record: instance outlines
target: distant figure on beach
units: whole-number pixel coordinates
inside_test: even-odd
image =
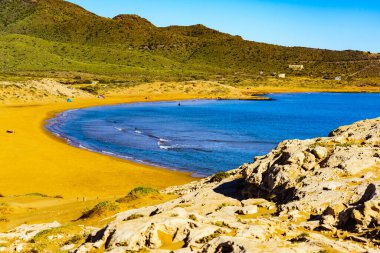
[[[180,102],[179,104],[178,102],[178,106],[181,106]]]
[[[72,101],[71,97],[70,99],[69,97],[67,100],[68,103],[71,103]]]

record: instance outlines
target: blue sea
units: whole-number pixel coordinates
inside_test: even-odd
[[[196,176],[203,176],[235,168],[244,163],[252,161],[254,156],[264,155],[284,139],[305,139],[328,135],[331,131],[339,126],[349,124],[363,119],[380,117],[380,94],[352,93],[302,93],[300,94],[277,94],[269,95],[272,101],[210,100],[183,101],[171,102],[139,103],[96,107],[66,111],[49,120],[46,128],[58,136],[67,140],[69,144],[96,152],[140,162],[191,172]]]

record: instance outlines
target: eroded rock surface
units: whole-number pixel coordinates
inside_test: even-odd
[[[272,151],[265,156],[255,158],[254,162],[228,172],[222,175],[209,177],[186,185],[168,188],[162,192],[176,194],[179,198],[159,205],[130,210],[117,214],[107,226],[94,231],[80,247],[73,249],[73,244],[62,245],[61,249],[73,252],[176,252],[180,253],[195,252],[209,253],[218,252],[372,252],[380,252],[380,198],[379,194],[380,180],[379,166],[380,160],[380,118],[358,122],[349,126],[341,127],[331,133],[329,137],[306,140],[290,140],[282,142]],[[22,227],[11,232],[0,235],[0,240],[19,242],[6,248],[21,251],[24,243],[31,239],[23,231],[33,230],[34,235],[41,228],[37,226],[28,228]]]
[[[74,252],[89,252],[98,248],[104,248],[108,252],[121,252],[147,250],[153,252],[322,252],[380,252],[379,230],[380,222],[379,172],[380,152],[380,119],[361,121],[349,126],[341,127],[331,133],[329,137],[306,140],[290,140],[280,143],[278,147],[265,156],[256,158],[254,162],[228,172],[230,176],[218,183],[210,177],[187,185],[166,189],[165,193],[180,194],[180,198],[160,205],[133,210],[118,214],[113,221],[101,230],[89,237],[86,243]]]

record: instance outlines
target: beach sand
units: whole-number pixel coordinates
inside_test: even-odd
[[[92,95],[85,95],[78,93],[71,104],[66,102],[66,97],[71,97],[73,92],[61,84],[51,80],[42,80],[38,82],[29,82],[23,85],[36,87],[38,96],[31,94],[27,88],[19,90],[13,85],[5,86],[1,93],[10,95],[0,104],[0,159],[1,163],[0,174],[0,204],[5,203],[11,207],[13,211],[9,214],[4,215],[0,213],[0,230],[4,231],[25,223],[35,223],[50,222],[54,220],[64,223],[77,219],[85,208],[91,208],[100,201],[113,200],[125,195],[135,187],[144,186],[160,189],[175,185],[180,185],[196,180],[191,174],[177,171],[140,164],[88,151],[68,145],[65,141],[56,137],[44,129],[46,120],[63,111],[71,109],[95,106],[137,102],[160,101],[169,101],[189,99],[226,98],[261,99],[265,98],[245,95],[238,89],[212,83],[205,85],[191,84],[192,90],[186,93],[187,85],[165,84],[158,83],[142,85],[125,89],[115,89],[111,95],[106,92],[106,99],[99,99]],[[138,205],[150,205],[158,202],[149,199]],[[55,90],[61,90],[61,97],[56,97]],[[6,217],[7,222],[1,222],[1,217]],[[53,198],[60,195],[64,198]],[[6,133],[11,130],[15,133]]]
[[[191,84],[191,92],[186,92],[189,84],[184,85],[155,83],[132,87],[125,90],[115,90],[117,96],[106,94],[106,99],[100,99],[87,95],[80,98],[74,98],[72,103],[67,103],[65,98],[52,95],[45,97],[41,95],[41,101],[38,101],[36,96],[28,93],[26,88],[24,95],[17,91],[3,91],[4,94],[16,94],[3,101],[4,105],[0,105],[0,203],[6,203],[12,208],[12,212],[4,215],[0,213],[0,231],[5,231],[25,223],[36,223],[49,222],[56,220],[66,225],[79,217],[84,209],[92,208],[98,202],[108,200],[113,200],[125,195],[132,189],[138,186],[147,186],[161,189],[169,186],[185,184],[196,179],[187,173],[144,165],[88,151],[70,146],[64,141],[47,132],[44,128],[47,119],[64,110],[94,106],[138,102],[179,100],[200,98],[204,99],[211,98],[215,99],[221,97],[228,99],[266,99],[262,97],[253,96],[253,93],[317,91],[321,90],[288,89],[280,87],[266,88],[255,87],[240,89],[213,83]],[[48,86],[51,90],[63,90],[62,85],[45,79],[46,85],[41,88],[41,94],[45,94],[44,87]],[[138,204],[138,206],[157,204],[160,200],[147,199]],[[122,208],[136,208],[135,203]],[[9,221],[1,222],[3,216]],[[64,198],[53,198],[58,195]],[[7,133],[8,129],[15,133]]]
[[[51,196],[60,195],[65,198],[122,196],[135,187],[143,185],[158,188],[181,184],[194,180],[189,174],[140,164],[95,153],[73,147],[48,133],[44,128],[45,121],[59,112],[64,110],[104,104],[124,103],[142,101],[140,97],[130,98],[114,97],[103,100],[94,98],[75,100],[71,103],[63,102],[48,104],[38,104],[22,106],[12,106],[0,107],[0,141],[1,145],[0,154],[1,167],[0,172],[0,193],[4,195],[19,195],[37,192]],[[7,134],[7,129],[15,132]]]

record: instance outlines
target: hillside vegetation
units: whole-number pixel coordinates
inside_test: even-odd
[[[283,73],[293,76],[303,76],[313,78],[332,78],[340,76],[349,81],[355,78],[375,78],[380,76],[380,55],[368,52],[352,51],[336,51],[294,47],[286,47],[247,41],[238,36],[233,36],[210,29],[202,25],[157,27],[145,19],[135,15],[119,15],[111,19],[98,16],[74,4],[61,0],[0,0],[0,54],[2,58],[0,65],[0,72],[4,74],[12,74],[29,76],[60,77],[64,76],[73,77],[81,73],[88,73],[98,76],[105,76],[123,80],[145,81],[163,80],[174,81],[222,79],[231,80],[236,77],[247,79],[258,76],[268,76]],[[291,70],[289,64],[304,64],[304,70]]]

